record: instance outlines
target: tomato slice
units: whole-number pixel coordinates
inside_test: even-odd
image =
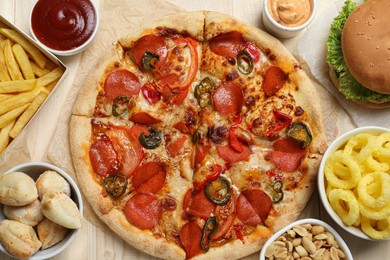
[[[129,177],[139,165],[143,158],[144,154],[142,147],[136,139],[132,135],[129,129],[123,127],[117,126],[111,126],[111,130],[108,130],[107,134],[109,138],[112,142],[115,150],[118,155],[118,161],[122,164],[123,168],[122,169],[122,173],[127,177]]]

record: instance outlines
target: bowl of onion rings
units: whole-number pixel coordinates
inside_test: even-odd
[[[373,126],[367,126],[354,129],[343,134],[334,140],[326,151],[320,165],[318,177],[318,189],[321,200],[325,208],[334,221],[342,227],[346,231],[358,237],[369,240],[390,240],[390,129]]]

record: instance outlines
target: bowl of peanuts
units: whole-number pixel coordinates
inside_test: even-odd
[[[390,129],[373,126],[366,126],[354,129],[343,134],[334,140],[326,151],[320,165],[318,177],[318,189],[320,197],[325,209],[335,222],[345,230],[353,235],[363,239],[372,240],[390,240]]]
[[[343,259],[352,260],[353,258],[349,248],[339,234],[329,225],[321,220],[308,218],[299,220],[292,223],[277,232],[266,242],[261,251],[260,256],[260,260],[273,259],[312,259],[316,260],[329,259]]]

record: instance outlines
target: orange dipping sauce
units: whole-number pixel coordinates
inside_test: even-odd
[[[33,8],[31,16],[31,23],[32,29],[37,39],[42,43],[48,47],[55,50],[71,50],[80,46],[90,38],[94,31],[97,24],[97,17],[95,9],[90,0],[39,0]]]

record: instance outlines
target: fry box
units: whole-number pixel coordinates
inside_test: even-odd
[[[43,48],[28,35],[19,29],[0,15],[0,157],[12,141],[18,137],[20,132],[27,126],[57,87],[63,80],[67,73],[67,67],[55,56]]]

